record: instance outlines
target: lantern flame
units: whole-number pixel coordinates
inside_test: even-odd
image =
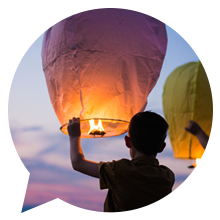
[[[196,162],[192,165],[195,167],[203,167],[204,163],[203,163],[202,159],[198,158],[196,158]]]
[[[95,123],[94,119],[92,119],[89,121],[90,125],[90,129],[88,133],[88,134],[93,135],[99,135],[104,136],[106,133],[102,125],[102,121],[99,119],[98,125],[95,125]]]

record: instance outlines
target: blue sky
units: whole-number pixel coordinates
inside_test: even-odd
[[[69,158],[69,146],[68,137],[59,131],[60,125],[50,102],[41,61],[41,51],[43,36],[47,26],[60,7],[20,7],[6,7],[6,143],[6,191],[7,213],[102,213],[106,191],[101,191],[97,180],[76,172],[72,170]],[[162,100],[163,86],[167,77],[175,68],[188,62],[203,60],[214,64],[214,7],[185,7],[171,7],[165,6],[161,8],[164,16],[168,38],[167,51],[159,79],[149,96],[147,110],[151,110],[163,115]],[[172,169],[176,175],[176,182],[170,202],[167,207],[166,213],[214,213],[214,163],[206,162],[204,168],[191,170],[187,168],[191,161],[174,159],[170,142],[167,137],[167,148],[159,157],[160,163],[166,165]],[[129,153],[124,145],[123,136],[96,140],[92,139],[82,139],[82,145],[86,158],[97,161],[105,161],[123,158],[129,158]]]

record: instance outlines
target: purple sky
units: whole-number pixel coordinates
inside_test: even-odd
[[[104,202],[105,192],[98,190],[98,182],[75,172],[71,169],[68,155],[69,151],[68,138],[61,133],[58,128],[60,126],[50,103],[42,70],[40,57],[41,43],[41,36],[31,47],[22,60],[17,70],[12,84],[9,103],[9,121],[13,139],[17,150],[25,165],[31,174],[30,178],[30,182],[25,200],[26,205],[35,206],[54,198],[59,197],[72,204],[90,209],[98,210],[102,205],[102,198]],[[183,39],[168,29],[168,35],[169,39],[173,39],[173,45],[169,45],[170,56],[167,54],[163,69],[164,78],[160,78],[156,86],[149,97],[149,104],[147,108],[162,114],[162,100],[156,101],[162,94],[162,86],[168,74],[176,67],[190,61],[194,61],[198,59],[189,46],[185,43]],[[121,157],[128,157],[128,154],[123,145],[123,137],[119,138],[113,138],[107,143],[102,144],[102,140],[98,143],[83,143],[83,147],[86,155],[89,159],[99,160],[118,159]],[[161,163],[169,166],[179,177],[180,183],[191,172],[186,168],[188,164],[178,160],[172,159],[172,151],[168,144],[167,149],[160,158]],[[204,45],[200,45],[209,50],[209,46]],[[213,45],[212,39],[209,39],[211,45]],[[179,61],[178,57],[185,58]],[[83,193],[88,195],[88,197],[83,196]],[[190,54],[186,52],[189,48]],[[116,141],[115,147],[112,146]],[[69,192],[72,193],[68,198]],[[212,56],[211,52],[208,56]],[[80,191],[83,187],[84,191]],[[88,200],[92,198],[95,200]]]

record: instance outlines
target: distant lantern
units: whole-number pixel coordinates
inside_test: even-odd
[[[42,51],[42,56],[43,68],[52,105],[61,124],[61,131],[68,135],[67,128],[69,120],[73,117],[81,117],[81,123],[82,137],[86,138],[95,137],[107,137],[120,135],[126,132],[131,117],[138,112],[144,111],[147,104],[147,99],[148,95],[156,83],[159,76],[166,51],[167,43],[167,36],[164,23],[144,14],[132,11],[120,9],[99,9],[84,12],[74,15],[63,20],[56,24],[46,31],[43,42]]]
[[[213,111],[211,90],[206,73],[200,61],[198,62],[191,62],[181,66],[175,69],[169,76],[166,81],[164,86],[163,97],[163,108],[165,117],[169,125],[169,135],[175,158],[184,159],[198,159],[202,157],[204,150],[195,136],[190,134],[189,132],[185,131],[185,127],[188,127],[189,121],[192,120],[198,123],[208,136],[210,135],[212,120]]]

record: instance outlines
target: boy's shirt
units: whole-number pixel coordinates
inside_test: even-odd
[[[156,158],[142,157],[138,157],[131,160],[126,159],[122,159],[118,161],[106,162],[108,163],[100,162],[98,166],[99,168],[100,189],[104,189],[109,188],[104,205],[104,212],[112,212],[125,211],[139,208],[153,203],[159,200],[167,195],[172,192],[172,187],[174,183],[175,179],[174,173],[168,168],[164,166],[159,166],[159,162]]]

